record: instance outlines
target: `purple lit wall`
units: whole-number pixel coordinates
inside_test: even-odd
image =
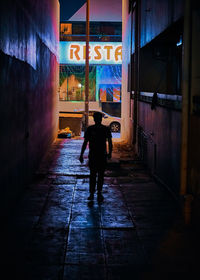
[[[181,131],[181,111],[170,110],[166,108],[157,106],[156,110],[152,110],[149,104],[140,101],[139,106],[139,124],[142,128],[146,135],[151,134],[151,139],[147,138],[147,163],[150,170],[163,182],[168,186],[169,186],[173,193],[178,194],[179,190],[180,180],[180,165]]]
[[[1,38],[0,45],[0,60],[1,64],[0,81],[0,109],[1,129],[0,148],[1,160],[0,164],[1,180],[1,199],[0,204],[3,209],[9,210],[19,194],[20,194],[38,166],[41,159],[56,136],[57,132],[58,118],[57,108],[58,97],[57,93],[58,85],[58,52],[59,30],[59,4],[58,0],[37,0],[33,1],[29,0],[4,0],[1,2],[0,19],[0,34]]]
[[[108,21],[112,22],[117,21],[122,21],[122,0],[100,0],[102,1],[96,0],[90,0],[90,20],[93,21]],[[68,20],[75,21],[85,21],[86,13],[86,4],[85,4]]]

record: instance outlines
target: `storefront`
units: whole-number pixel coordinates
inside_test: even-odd
[[[90,105],[94,108],[102,110],[106,105],[112,111],[118,111],[117,115],[119,115],[121,99],[121,74],[122,52],[122,44],[119,42],[90,42],[89,51],[90,66],[89,69],[89,97]],[[60,111],[73,111],[85,108],[84,107],[85,89],[85,42],[65,41],[60,41],[60,91],[59,95],[60,103]]]

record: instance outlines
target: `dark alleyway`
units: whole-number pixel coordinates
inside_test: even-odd
[[[87,199],[88,193],[89,172],[86,165],[87,159],[82,166],[78,160],[83,139],[72,140],[68,139],[58,139],[53,145],[51,150],[43,162],[32,183],[27,189],[23,197],[19,202],[16,210],[2,241],[3,245],[3,267],[7,270],[4,279],[33,279],[37,280],[58,279],[74,280],[83,279],[89,280],[146,279],[170,279],[174,276],[180,276],[188,273],[192,276],[193,267],[195,263],[193,257],[198,257],[188,243],[186,250],[182,245],[185,241],[180,228],[173,234],[174,225],[177,214],[177,201],[170,195],[168,191],[154,181],[141,166],[139,162],[133,161],[129,151],[121,151],[114,149],[113,158],[106,173],[105,182],[103,193],[105,198],[103,204],[98,204],[95,196],[94,205],[88,205]],[[161,257],[156,253],[162,248]]]

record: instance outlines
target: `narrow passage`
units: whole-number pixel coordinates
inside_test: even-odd
[[[17,274],[23,275],[25,279],[39,279],[44,280],[48,279],[75,280],[81,279],[92,280],[142,279],[141,275],[148,267],[152,255],[159,245],[160,241],[171,225],[175,209],[175,203],[167,191],[155,183],[138,162],[133,161],[129,152],[120,152],[114,149],[113,158],[109,164],[106,173],[103,190],[104,200],[100,205],[95,198],[92,206],[87,201],[89,189],[89,171],[87,165],[87,150],[84,163],[82,166],[78,160],[83,139],[57,139],[39,169],[32,184],[28,187],[15,215],[14,228],[15,232],[12,236],[10,246],[12,250],[12,258],[10,262],[13,266],[13,271]]]

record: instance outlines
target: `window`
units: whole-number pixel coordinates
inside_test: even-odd
[[[60,68],[60,97],[59,95],[60,100],[69,101],[84,101],[85,99],[85,66],[77,66],[61,65]],[[96,70],[95,66],[90,66],[89,71],[89,101],[95,101],[96,99],[95,92],[96,94]]]
[[[60,29],[61,35],[71,35],[72,33],[72,24],[70,23],[61,23]]]

